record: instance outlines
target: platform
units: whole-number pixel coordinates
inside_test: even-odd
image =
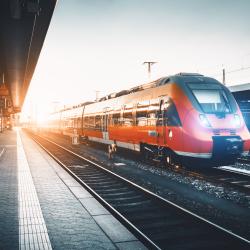
[[[24,133],[21,130],[17,129],[12,131],[6,131],[0,134],[0,188],[1,192],[0,199],[0,249],[114,249],[146,249],[144,245],[140,242],[116,219],[87,191],[34,142]]]

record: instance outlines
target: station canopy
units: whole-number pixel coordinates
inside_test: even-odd
[[[15,113],[20,112],[31,80],[37,63],[38,59],[52,16],[56,4],[56,0],[1,0],[0,3],[0,106],[1,112],[5,117]]]

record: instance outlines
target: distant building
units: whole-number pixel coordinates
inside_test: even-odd
[[[231,86],[228,87],[231,92],[232,92],[235,97],[237,101],[245,101],[250,100],[250,83],[246,83],[244,84],[243,84]]]
[[[242,84],[228,87],[234,96],[242,112],[244,119],[249,131],[250,131],[250,83],[245,83],[247,84]]]

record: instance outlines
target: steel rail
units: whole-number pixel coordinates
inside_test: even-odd
[[[240,176],[241,175],[250,177],[250,173],[248,173],[236,170],[231,169],[223,168],[225,166],[220,166],[222,167],[218,167],[216,168],[222,171],[229,172],[236,174]],[[225,167],[227,167],[226,165]]]

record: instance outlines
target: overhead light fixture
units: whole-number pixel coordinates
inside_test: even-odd
[[[19,0],[10,0],[10,9],[11,17],[14,19],[20,19],[21,17],[21,4]]]
[[[27,4],[27,10],[29,13],[33,13],[35,14],[39,12],[39,1],[28,1]]]

